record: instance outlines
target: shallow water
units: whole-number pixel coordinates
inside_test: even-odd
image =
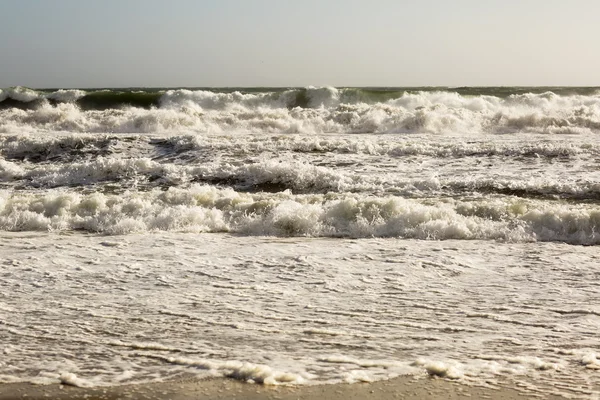
[[[2,233],[1,250],[4,259],[1,285],[7,289],[0,294],[3,351],[2,381],[63,382],[81,385],[108,385],[169,379],[184,376],[222,375],[274,384],[372,381],[401,375],[430,373],[477,384],[533,379],[540,388],[551,386],[560,393],[585,395],[598,383],[597,333],[600,322],[600,297],[598,257],[594,247],[577,247],[560,243],[517,244],[465,240],[429,241],[390,239],[334,239],[251,237],[209,234],[156,233],[140,235],[116,236]]]

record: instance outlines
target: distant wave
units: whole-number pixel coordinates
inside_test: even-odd
[[[543,91],[540,87],[524,93],[521,88],[477,88],[430,90],[334,88],[330,87],[279,90],[229,91],[180,89],[174,90],[73,90],[39,91],[19,87],[0,90],[0,133],[47,132],[53,131],[119,133],[209,133],[232,132],[303,133],[500,133],[526,132],[556,134],[570,134],[593,133],[600,130],[600,96],[595,88],[556,88],[552,91]]]
[[[528,132],[564,134],[590,133],[600,130],[600,96],[596,88],[554,88],[552,92],[537,87],[527,92],[522,88],[462,88],[433,90],[334,88],[330,87],[293,89],[235,91],[231,90],[77,90],[38,91],[21,87],[0,90],[0,133],[15,133],[37,131],[102,132],[220,132],[321,133],[328,132],[351,133],[445,133],[450,132],[471,133],[495,133]]]
[[[39,90],[18,86],[0,90],[0,108],[16,107],[28,109],[41,104],[43,99],[53,104],[64,102],[75,102],[84,110],[102,110],[127,106],[146,108],[159,107],[165,99],[168,103],[174,97],[181,99],[185,97],[193,101],[200,100],[199,105],[206,106],[202,101],[212,97],[222,104],[228,100],[262,102],[290,107],[317,107],[333,102],[338,102],[347,104],[360,103],[372,104],[401,98],[406,95],[424,92],[441,92],[454,93],[463,96],[490,96],[502,98],[518,95],[552,93],[561,96],[594,96],[600,94],[600,88],[595,87],[415,87],[335,88],[331,87],[283,88],[219,88],[185,89],[140,88],[126,89],[51,89]]]

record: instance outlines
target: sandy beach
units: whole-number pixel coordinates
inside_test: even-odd
[[[568,398],[559,395],[543,394],[525,394],[514,389],[501,386],[494,388],[475,387],[435,377],[402,377],[391,380],[360,384],[315,385],[309,386],[270,386],[250,384],[228,379],[184,380],[144,385],[120,386],[101,388],[82,388],[60,385],[5,384],[0,386],[0,400],[26,399],[84,399],[91,400],[132,399],[169,399],[176,400],[199,399],[235,399],[258,400],[275,399],[279,400],[322,399],[338,400],[365,399],[385,400],[390,399],[462,399],[466,398],[499,400],[504,399],[529,399],[533,398],[556,399]]]

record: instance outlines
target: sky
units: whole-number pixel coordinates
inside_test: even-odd
[[[190,0],[0,0],[0,87],[23,86],[42,88],[138,87],[338,86],[600,86],[600,1],[594,0]]]

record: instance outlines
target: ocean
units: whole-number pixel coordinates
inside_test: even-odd
[[[0,382],[61,383],[86,387],[144,383],[190,377],[222,376],[271,385],[369,382],[404,375],[437,376],[471,385],[515,387],[529,395],[600,396],[600,263],[596,245],[600,244],[600,88],[539,87],[331,88],[31,89],[17,86],[0,92]]]

